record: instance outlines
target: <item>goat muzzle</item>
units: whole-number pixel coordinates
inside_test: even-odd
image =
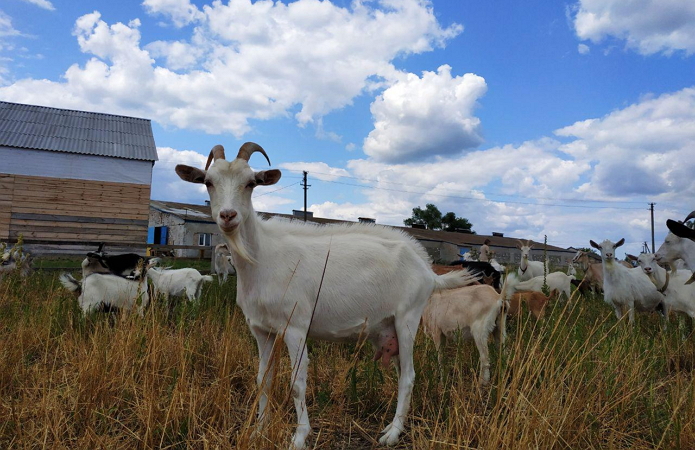
[[[260,152],[266,159],[271,166],[271,163],[268,156],[264,150],[261,146],[255,143],[251,142],[245,142],[240,148],[238,153],[237,158],[242,159],[248,162],[251,156],[255,152]]]
[[[205,169],[207,171],[212,162],[217,160],[220,159],[225,159],[225,154],[224,147],[221,145],[215,145],[212,149],[210,153],[206,164]]]

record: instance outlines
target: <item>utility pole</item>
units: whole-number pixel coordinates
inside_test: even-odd
[[[650,203],[651,219],[651,228],[652,248],[652,252],[655,252],[655,245],[654,224],[654,203]]]
[[[307,193],[308,189],[311,185],[307,185],[307,177],[308,173],[307,171],[303,171],[303,175],[302,186],[304,190],[304,220],[306,223],[307,217]]]

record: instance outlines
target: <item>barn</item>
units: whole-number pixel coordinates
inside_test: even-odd
[[[215,221],[211,217],[211,209],[209,205],[199,205],[151,200],[150,205],[150,232],[149,243],[159,244],[195,246],[213,246],[224,242]],[[480,247],[486,239],[490,240],[490,248],[495,254],[497,261],[503,264],[520,264],[520,252],[516,246],[518,242],[517,238],[505,237],[499,233],[495,233],[491,236],[423,229],[416,227],[393,227],[401,230],[417,239],[425,248],[433,261],[446,264],[460,259],[459,255]],[[549,263],[555,268],[567,267],[577,250],[547,245],[546,252]],[[303,211],[294,210],[292,215],[286,214],[259,212],[262,218],[279,217],[289,220],[303,220]],[[333,219],[314,217],[312,212],[307,212],[307,220],[312,223],[323,224],[356,223]],[[543,258],[543,243],[533,242],[534,247],[531,253],[531,259],[539,261]],[[196,250],[176,250],[177,256],[195,257],[201,253]],[[376,223],[372,218],[358,218],[359,223]],[[209,249],[202,254],[207,257],[211,254]]]
[[[15,241],[21,234],[28,243],[41,244],[31,249],[49,252],[74,252],[100,241],[119,247],[129,243],[146,244],[152,171],[157,154],[150,120],[139,118],[5,102],[0,102],[0,216],[0,241]]]

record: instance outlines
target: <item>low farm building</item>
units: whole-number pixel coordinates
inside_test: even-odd
[[[58,252],[79,253],[99,242],[106,242],[112,249],[128,243],[146,244],[152,171],[157,155],[150,120],[115,115],[4,102],[0,102],[0,220],[0,241],[15,241],[21,234],[30,245],[29,250],[35,253]]]
[[[202,256],[207,257],[211,256],[209,247],[223,243],[218,227],[211,217],[211,208],[207,205],[198,205],[152,200],[150,204],[150,227],[148,243],[158,244],[198,246],[205,249]],[[491,240],[489,246],[501,264],[520,264],[520,252],[516,246],[519,239],[501,236],[498,232],[491,236],[403,227],[393,227],[400,229],[416,238],[426,249],[433,261],[445,264],[461,259],[459,255],[479,248],[487,238]],[[548,245],[546,250],[551,266],[558,268],[567,267],[577,251]],[[262,217],[281,217],[290,220],[304,220],[304,211],[293,211],[293,214],[259,213]],[[307,212],[306,220],[313,223],[324,224],[351,223],[339,220],[314,217],[311,212]],[[531,252],[531,259],[536,260],[543,260],[543,243],[533,242],[534,248]],[[200,250],[183,249],[174,251],[181,257],[201,257]],[[359,223],[375,223],[373,218],[359,218]]]

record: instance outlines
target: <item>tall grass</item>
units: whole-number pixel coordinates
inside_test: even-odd
[[[296,420],[288,392],[290,369],[284,349],[277,351],[278,369],[270,402],[268,427],[255,434],[257,350],[240,310],[234,305],[234,279],[223,286],[208,284],[198,305],[180,304],[171,311],[156,301],[144,317],[96,314],[83,318],[74,298],[59,287],[55,274],[38,273],[25,280],[10,276],[0,283],[0,448],[133,449],[141,448],[260,449],[287,448]],[[444,368],[439,367],[433,344],[420,334],[416,342],[415,357],[417,376],[409,425],[398,448],[449,449],[476,448],[585,448],[608,449],[695,448],[693,377],[695,350],[689,322],[673,320],[664,332],[657,316],[640,315],[634,328],[617,320],[599,297],[553,304],[544,320],[537,322],[527,314],[508,322],[507,348],[492,351],[493,377],[490,387],[479,388],[476,377],[478,357],[472,342],[449,343]],[[375,437],[394,415],[397,387],[395,372],[374,363],[370,346],[309,342],[310,365],[307,398],[313,430],[309,443],[319,449],[366,449],[378,447]]]

